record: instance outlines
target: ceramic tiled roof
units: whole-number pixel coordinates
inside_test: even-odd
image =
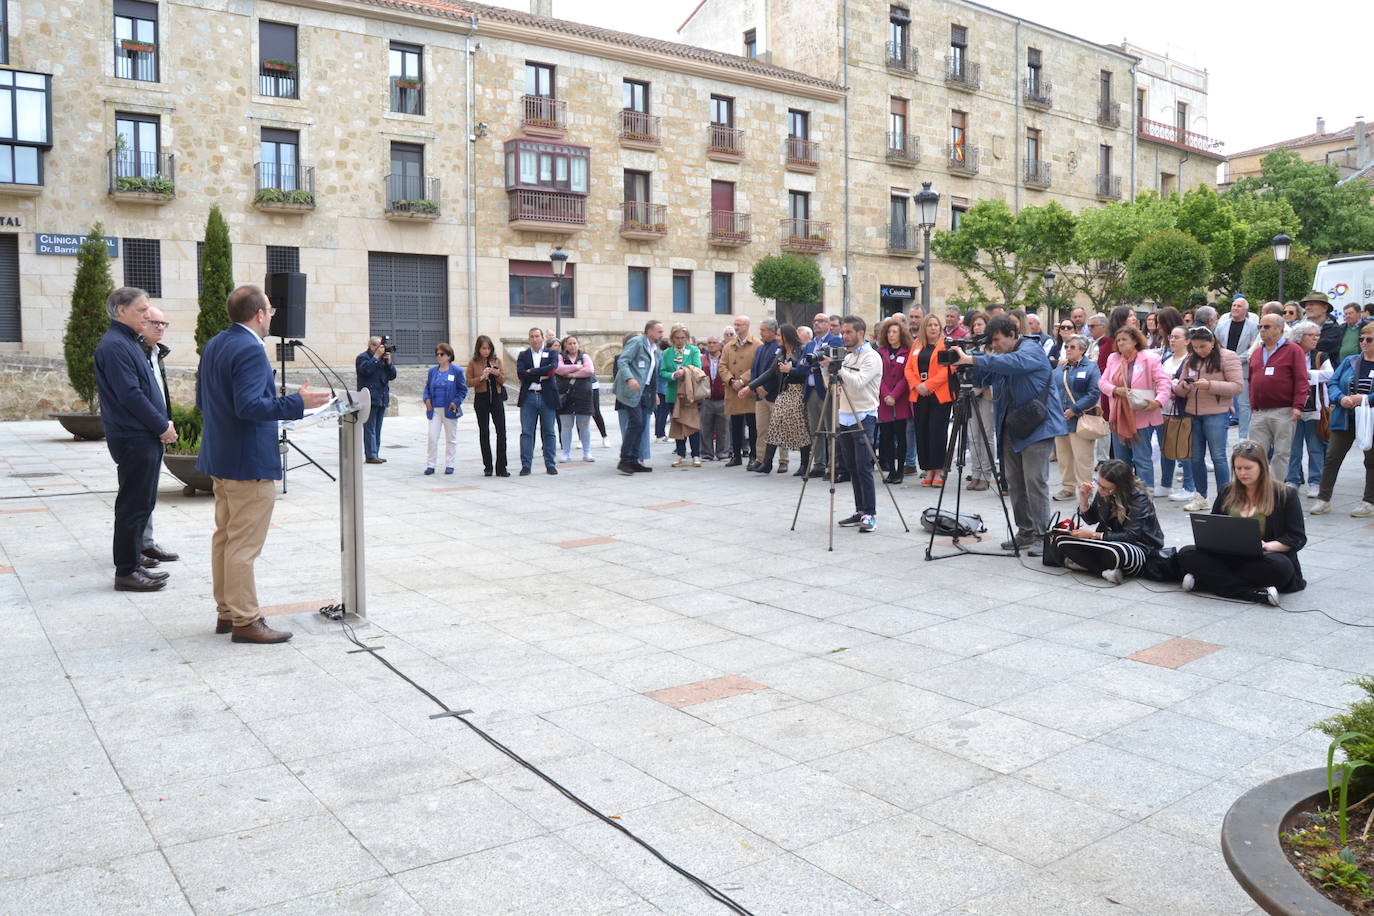
[[[1269,144],[1237,153],[1231,154],[1228,158],[1232,159],[1266,153],[1283,148],[1291,149],[1320,143],[1335,142],[1354,139],[1354,124],[1344,129],[1326,133],[1314,133]]]

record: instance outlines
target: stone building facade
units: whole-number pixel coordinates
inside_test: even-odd
[[[1222,183],[1229,184],[1241,178],[1261,175],[1261,162],[1266,155],[1282,148],[1296,153],[1303,161],[1337,168],[1341,180],[1348,179],[1374,163],[1374,125],[1367,124],[1361,116],[1352,125],[1328,131],[1326,120],[1318,116],[1313,133],[1266,144],[1230,155],[1223,166]]]

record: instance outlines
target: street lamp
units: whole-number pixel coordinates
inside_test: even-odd
[[[1272,239],[1275,263],[1277,264],[1278,278],[1278,300],[1282,303],[1285,299],[1285,281],[1284,276],[1286,263],[1290,254],[1292,239],[1282,231]]]
[[[1056,275],[1053,270],[1048,268],[1043,272],[1044,288],[1044,293],[1046,309],[1044,319],[1047,324],[1053,320],[1052,309],[1052,295],[1053,285]]]
[[[556,246],[549,255],[553,276],[551,283],[555,313],[555,334],[558,339],[562,340],[561,327],[561,302],[560,297],[561,283],[565,275],[566,263],[569,256],[561,246]]]
[[[923,182],[922,190],[915,195],[918,224],[924,233],[924,253],[922,269],[922,283],[921,304],[925,314],[930,314],[930,268],[930,245],[931,231],[937,219],[940,194],[931,190],[931,182]]]

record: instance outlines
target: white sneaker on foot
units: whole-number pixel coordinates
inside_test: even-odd
[[[1068,488],[1061,487],[1053,496],[1052,499],[1056,501],[1064,501],[1074,498],[1075,494],[1074,491]]]
[[[1371,503],[1362,501],[1350,513],[1351,517],[1356,517],[1361,518],[1374,516],[1374,507]]]
[[[1267,603],[1275,607],[1279,607],[1280,605],[1279,593],[1276,587],[1272,586],[1265,588],[1264,590]]]
[[[1210,505],[1207,499],[1200,494],[1194,493],[1192,499],[1183,506],[1183,510],[1189,512],[1203,512],[1208,510]]]
[[[1121,569],[1116,568],[1103,571],[1101,574],[1102,579],[1114,585],[1118,585],[1122,584],[1124,577]]]
[[[1320,487],[1318,483],[1312,483],[1308,485],[1307,496],[1310,498],[1315,498],[1318,496]]]
[[[1186,592],[1194,592],[1196,585],[1194,574],[1185,574],[1182,579],[1181,584],[1181,588]]]
[[[1153,490],[1153,497],[1158,498],[1167,497],[1170,492],[1167,486],[1156,486]]]
[[[1314,502],[1308,512],[1313,515],[1319,515],[1328,514],[1331,510],[1331,506],[1329,501],[1319,499]]]
[[[1194,495],[1192,491],[1181,489],[1177,489],[1168,495],[1169,500],[1177,502],[1186,502],[1191,500]]]

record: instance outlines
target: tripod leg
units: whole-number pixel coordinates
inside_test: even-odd
[[[981,416],[977,412],[973,411],[977,432],[988,454],[993,456],[998,479],[994,482],[998,487],[998,496],[1008,528],[1009,538],[1013,545],[1014,554],[1019,558],[1020,554],[1020,548],[1016,538],[1016,533],[1003,491],[1006,479],[1004,466],[1000,454],[994,456],[987,435],[987,430],[983,423]]]
[[[956,477],[955,510],[956,521],[960,513],[962,491],[958,482],[962,478],[963,450],[967,443],[967,416],[970,406],[965,396],[961,395],[956,400],[953,415],[953,434],[947,447],[943,463],[944,471],[935,509],[938,518],[942,509],[946,486],[951,476],[948,472],[951,465],[957,463],[959,472]],[[933,547],[937,528],[932,526],[925,556],[927,560],[933,559]],[[956,526],[951,545],[963,552],[958,533]]]
[[[307,463],[314,466],[332,481],[337,481],[333,474],[321,465],[311,456],[288,438],[284,436],[283,441],[305,459]]]

